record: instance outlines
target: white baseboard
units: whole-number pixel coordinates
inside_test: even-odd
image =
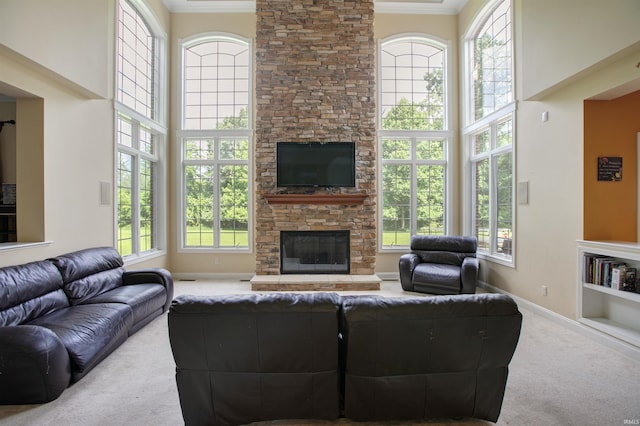
[[[519,306],[552,321],[568,328],[595,341],[619,352],[635,360],[640,360],[640,348],[625,342],[614,337],[591,328],[574,320],[568,318],[541,306],[507,292],[480,280],[478,285],[489,292],[505,294],[513,298]]]

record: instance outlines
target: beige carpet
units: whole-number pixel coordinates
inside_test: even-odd
[[[502,410],[498,425],[572,425],[589,426],[636,424],[640,423],[640,362],[614,351],[587,337],[524,308],[520,307],[524,317],[522,335],[512,363]],[[174,365],[167,334],[167,315],[157,319],[133,336],[79,382],[71,386],[56,400],[47,404],[28,406],[0,406],[0,425],[72,426],[107,425],[183,425],[174,377]],[[177,281],[176,294],[250,293],[250,284],[245,282]],[[387,425],[488,424],[492,423],[471,419],[460,421],[442,419],[423,423],[401,422],[380,423]],[[344,425],[348,424],[365,425],[342,419],[334,422],[292,421],[264,422],[264,425]],[[398,282],[383,282],[379,294],[389,296],[417,295],[402,291]],[[363,294],[344,292],[340,294]]]

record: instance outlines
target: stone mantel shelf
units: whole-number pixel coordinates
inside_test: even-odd
[[[268,204],[329,204],[350,205],[363,204],[368,195],[364,194],[344,194],[265,194],[264,197],[267,201]]]

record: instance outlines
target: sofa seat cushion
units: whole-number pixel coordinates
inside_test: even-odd
[[[128,337],[128,329],[133,325],[133,311],[127,304],[115,303],[99,304],[78,305],[58,310],[33,321],[29,324],[42,326],[52,330],[59,338],[69,353],[72,363],[72,369],[73,381],[77,381],[110,353]]]
[[[129,305],[133,311],[133,323],[135,324],[144,319],[155,312],[161,312],[167,297],[167,293],[164,286],[157,284],[136,284],[122,286],[108,291],[85,301],[85,304],[104,303],[121,303]]]
[[[413,272],[413,276],[412,280],[416,289],[419,290],[421,286],[427,286],[429,293],[436,294],[450,294],[452,288],[459,290],[461,286],[460,268],[458,266],[443,264],[433,264],[421,263],[416,266]]]

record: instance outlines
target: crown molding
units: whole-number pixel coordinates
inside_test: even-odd
[[[416,0],[412,1],[384,0],[375,0],[374,6],[377,13],[398,14],[426,14],[457,15],[468,0]],[[254,13],[256,9],[256,5],[255,0],[162,0],[171,13]]]

